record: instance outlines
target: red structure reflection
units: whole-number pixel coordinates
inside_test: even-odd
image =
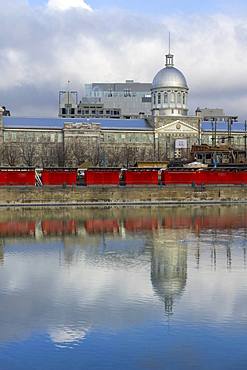
[[[211,214],[207,216],[201,215],[194,217],[183,215],[175,216],[177,215],[171,215],[163,219],[162,224],[162,228],[169,229],[193,229],[198,231],[202,229],[232,229],[245,228],[247,224],[247,220],[245,215],[242,215],[227,213],[223,215]]]
[[[131,218],[125,220],[124,224],[126,231],[132,231],[130,232],[149,230],[153,230],[158,229],[158,219],[156,218]]]
[[[35,234],[35,222],[33,221],[9,221],[5,222],[0,222],[0,235],[1,237],[5,237],[10,236],[8,237],[19,236],[34,236]]]
[[[97,219],[98,220],[91,219],[93,220],[89,220],[85,221],[85,227],[86,231],[90,234],[103,233],[103,232],[114,233],[118,233],[119,231],[119,223],[117,219],[101,219],[103,220]]]
[[[77,230],[77,225],[75,220],[63,221],[65,220],[43,220],[41,224],[42,230],[44,236],[61,235],[72,235],[76,234]]]

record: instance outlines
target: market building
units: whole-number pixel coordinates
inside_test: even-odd
[[[236,146],[246,151],[246,123],[238,122],[237,116],[228,116],[220,109],[197,109],[194,115],[188,115],[188,109],[189,87],[185,77],[181,71],[174,67],[174,56],[169,52],[166,56],[165,66],[155,75],[152,84],[139,84],[129,80],[124,84],[94,84],[88,85],[86,99],[96,99],[94,104],[85,106],[86,100],[78,102],[78,92],[64,92],[60,97],[59,118],[25,118],[6,115],[6,109],[2,109],[0,113],[0,140],[1,146],[0,159],[2,165],[43,166],[80,166],[86,163],[96,166],[131,166],[137,161],[158,161],[189,157],[192,145],[200,144]],[[135,98],[138,94],[138,99],[148,99],[149,109],[145,110],[136,105],[136,112],[143,114],[138,118],[132,118],[133,109],[128,116],[126,106],[121,104],[121,99]],[[112,103],[112,108],[106,107],[104,99],[109,99]],[[119,100],[119,108],[113,103],[115,98]],[[127,114],[124,119],[123,111]],[[99,103],[97,99],[103,100]]]

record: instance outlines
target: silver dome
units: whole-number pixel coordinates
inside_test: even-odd
[[[185,78],[184,76],[177,68],[169,66],[162,69],[158,72],[154,78],[152,84],[152,89],[159,88],[173,87],[176,88],[183,88],[188,89],[187,83]]]

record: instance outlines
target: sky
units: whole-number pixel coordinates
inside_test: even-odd
[[[152,82],[155,75],[164,65],[165,55],[168,48],[168,33],[171,32],[172,51],[175,56],[175,66],[183,72],[189,86],[189,108],[192,115],[197,107],[223,108],[227,114],[238,114],[241,119],[247,119],[247,44],[247,3],[243,0],[208,0],[200,3],[195,0],[158,0],[154,2],[141,0],[1,0],[0,64],[1,75],[0,84],[0,104],[8,107],[13,115],[24,116],[56,116],[58,112],[58,92],[65,89],[70,79],[72,89],[82,94],[84,84],[94,82],[124,82],[127,78],[140,82]]]

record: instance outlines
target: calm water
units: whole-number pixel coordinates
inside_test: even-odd
[[[100,209],[37,211],[2,211],[0,218],[0,370],[31,370],[146,369],[247,370],[247,263],[246,259],[247,237],[247,207],[197,207]]]

